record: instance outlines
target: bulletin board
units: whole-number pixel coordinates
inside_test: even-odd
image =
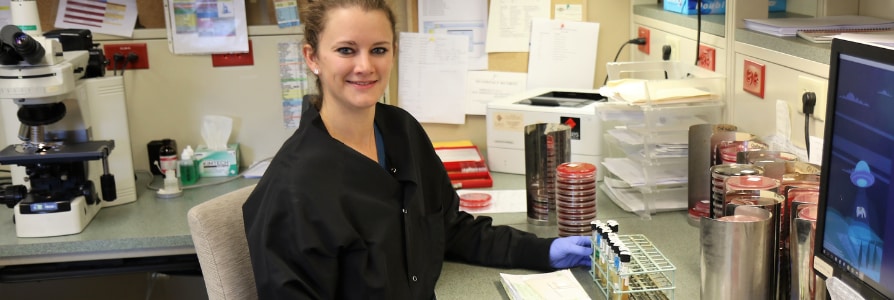
[[[507,52],[503,53],[488,53],[488,71],[494,71],[515,72],[526,73],[528,68],[528,52]],[[409,16],[409,27],[411,32],[418,32],[418,0],[407,0],[407,12]],[[588,9],[586,0],[551,0],[551,6],[550,18],[554,18],[554,12],[553,8],[557,5],[582,5],[583,21],[587,21],[588,18],[587,13]],[[490,1],[488,1],[488,8],[490,5]]]
[[[147,28],[145,29],[165,28],[164,5],[164,0],[137,0],[137,9],[139,14],[136,26],[136,29]],[[273,0],[246,0],[246,13],[248,21],[248,25],[276,25],[275,8],[273,4]],[[43,31],[48,31],[55,28],[54,24],[56,18],[59,0],[41,0],[37,2]],[[307,0],[297,0],[299,7],[302,7],[307,4]]]

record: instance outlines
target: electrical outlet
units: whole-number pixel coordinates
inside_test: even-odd
[[[121,69],[149,69],[149,59],[146,43],[130,43],[128,44],[107,44],[103,45],[104,54],[109,61],[107,68],[108,70],[112,70],[116,68]],[[115,54],[120,54],[125,60],[126,65],[116,64],[114,57]],[[127,63],[127,56],[134,53],[137,57],[135,61]]]
[[[252,45],[251,40],[249,40],[248,49],[249,49],[247,53],[240,53],[218,54],[212,54],[212,63],[213,67],[240,66],[249,66],[253,65],[253,56]]]
[[[640,38],[644,38],[647,42],[643,45],[638,45],[638,50],[648,55],[650,54],[650,30],[644,27],[639,27],[637,33],[637,37]]]
[[[680,50],[679,45],[679,37],[672,35],[667,35],[665,39],[665,41],[666,45],[670,46],[671,50],[670,61],[679,61]]]
[[[715,71],[715,62],[716,56],[715,52],[716,52],[714,48],[706,45],[698,45],[699,49],[698,52],[699,56],[697,62],[698,60],[698,66],[711,71]]]
[[[762,99],[764,98],[766,72],[765,65],[747,59],[744,60],[743,73],[743,90],[756,96]]]
[[[822,80],[809,77],[800,74],[797,81],[798,85],[798,94],[799,96],[806,92],[813,92],[816,96],[816,104],[814,108],[814,112],[813,117],[818,120],[822,121],[826,118],[827,88],[827,81]],[[803,114],[803,106],[798,106],[798,112]],[[800,97],[797,102],[800,103]]]

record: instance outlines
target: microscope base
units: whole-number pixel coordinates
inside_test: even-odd
[[[44,213],[36,214],[21,214],[20,203],[14,206],[16,231],[17,237],[23,238],[32,237],[49,237],[76,234],[81,232],[90,223],[102,206],[101,204],[87,205],[85,197],[79,196],[71,201],[71,210],[63,212]]]

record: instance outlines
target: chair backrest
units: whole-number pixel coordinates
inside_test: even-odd
[[[195,206],[188,211],[188,222],[192,238],[200,264],[207,292],[210,300],[227,299],[258,299],[244,226],[242,207],[253,189],[253,185],[220,196]]]

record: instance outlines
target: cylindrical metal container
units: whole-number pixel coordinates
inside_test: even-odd
[[[710,217],[711,181],[710,167],[714,165],[712,161],[712,136],[719,132],[730,132],[736,130],[736,126],[728,124],[696,124],[689,127],[688,138],[689,153],[688,160],[688,201],[689,223],[694,226],[698,226],[701,217]]]
[[[700,259],[701,299],[770,299],[772,284],[772,247],[773,230],[771,222],[772,213],[759,207],[739,206],[734,215],[717,219],[702,218],[700,225]]]
[[[538,225],[545,225],[556,224],[556,169],[558,165],[570,161],[571,152],[570,145],[571,128],[566,125],[555,123],[539,123],[525,126],[525,150],[527,205],[527,220],[529,224]]]
[[[763,169],[752,165],[742,164],[731,164],[723,165],[714,165],[710,170],[711,176],[711,193],[710,218],[718,218],[723,216],[723,208],[726,191],[726,184],[725,182],[728,177],[735,176],[760,175],[763,174]]]
[[[787,254],[783,251],[784,241],[779,238],[784,231],[787,235],[788,230],[783,228],[782,209],[785,199],[777,193],[779,184],[779,180],[763,176],[733,176],[726,180],[727,193],[725,199],[726,203],[724,213],[728,214],[735,210],[737,206],[751,206],[769,210],[772,214],[773,237],[770,242],[773,246],[772,252],[773,258],[773,267],[771,288],[774,294],[781,294],[783,290],[787,292],[788,282],[781,279],[788,278],[788,270],[789,266]],[[786,298],[780,295],[773,298]]]
[[[817,204],[804,204],[797,209],[797,214],[792,223],[791,246],[791,276],[792,290],[791,299],[804,299],[811,300],[815,299],[816,284],[816,280],[813,268],[814,244],[814,239],[816,228]]]

